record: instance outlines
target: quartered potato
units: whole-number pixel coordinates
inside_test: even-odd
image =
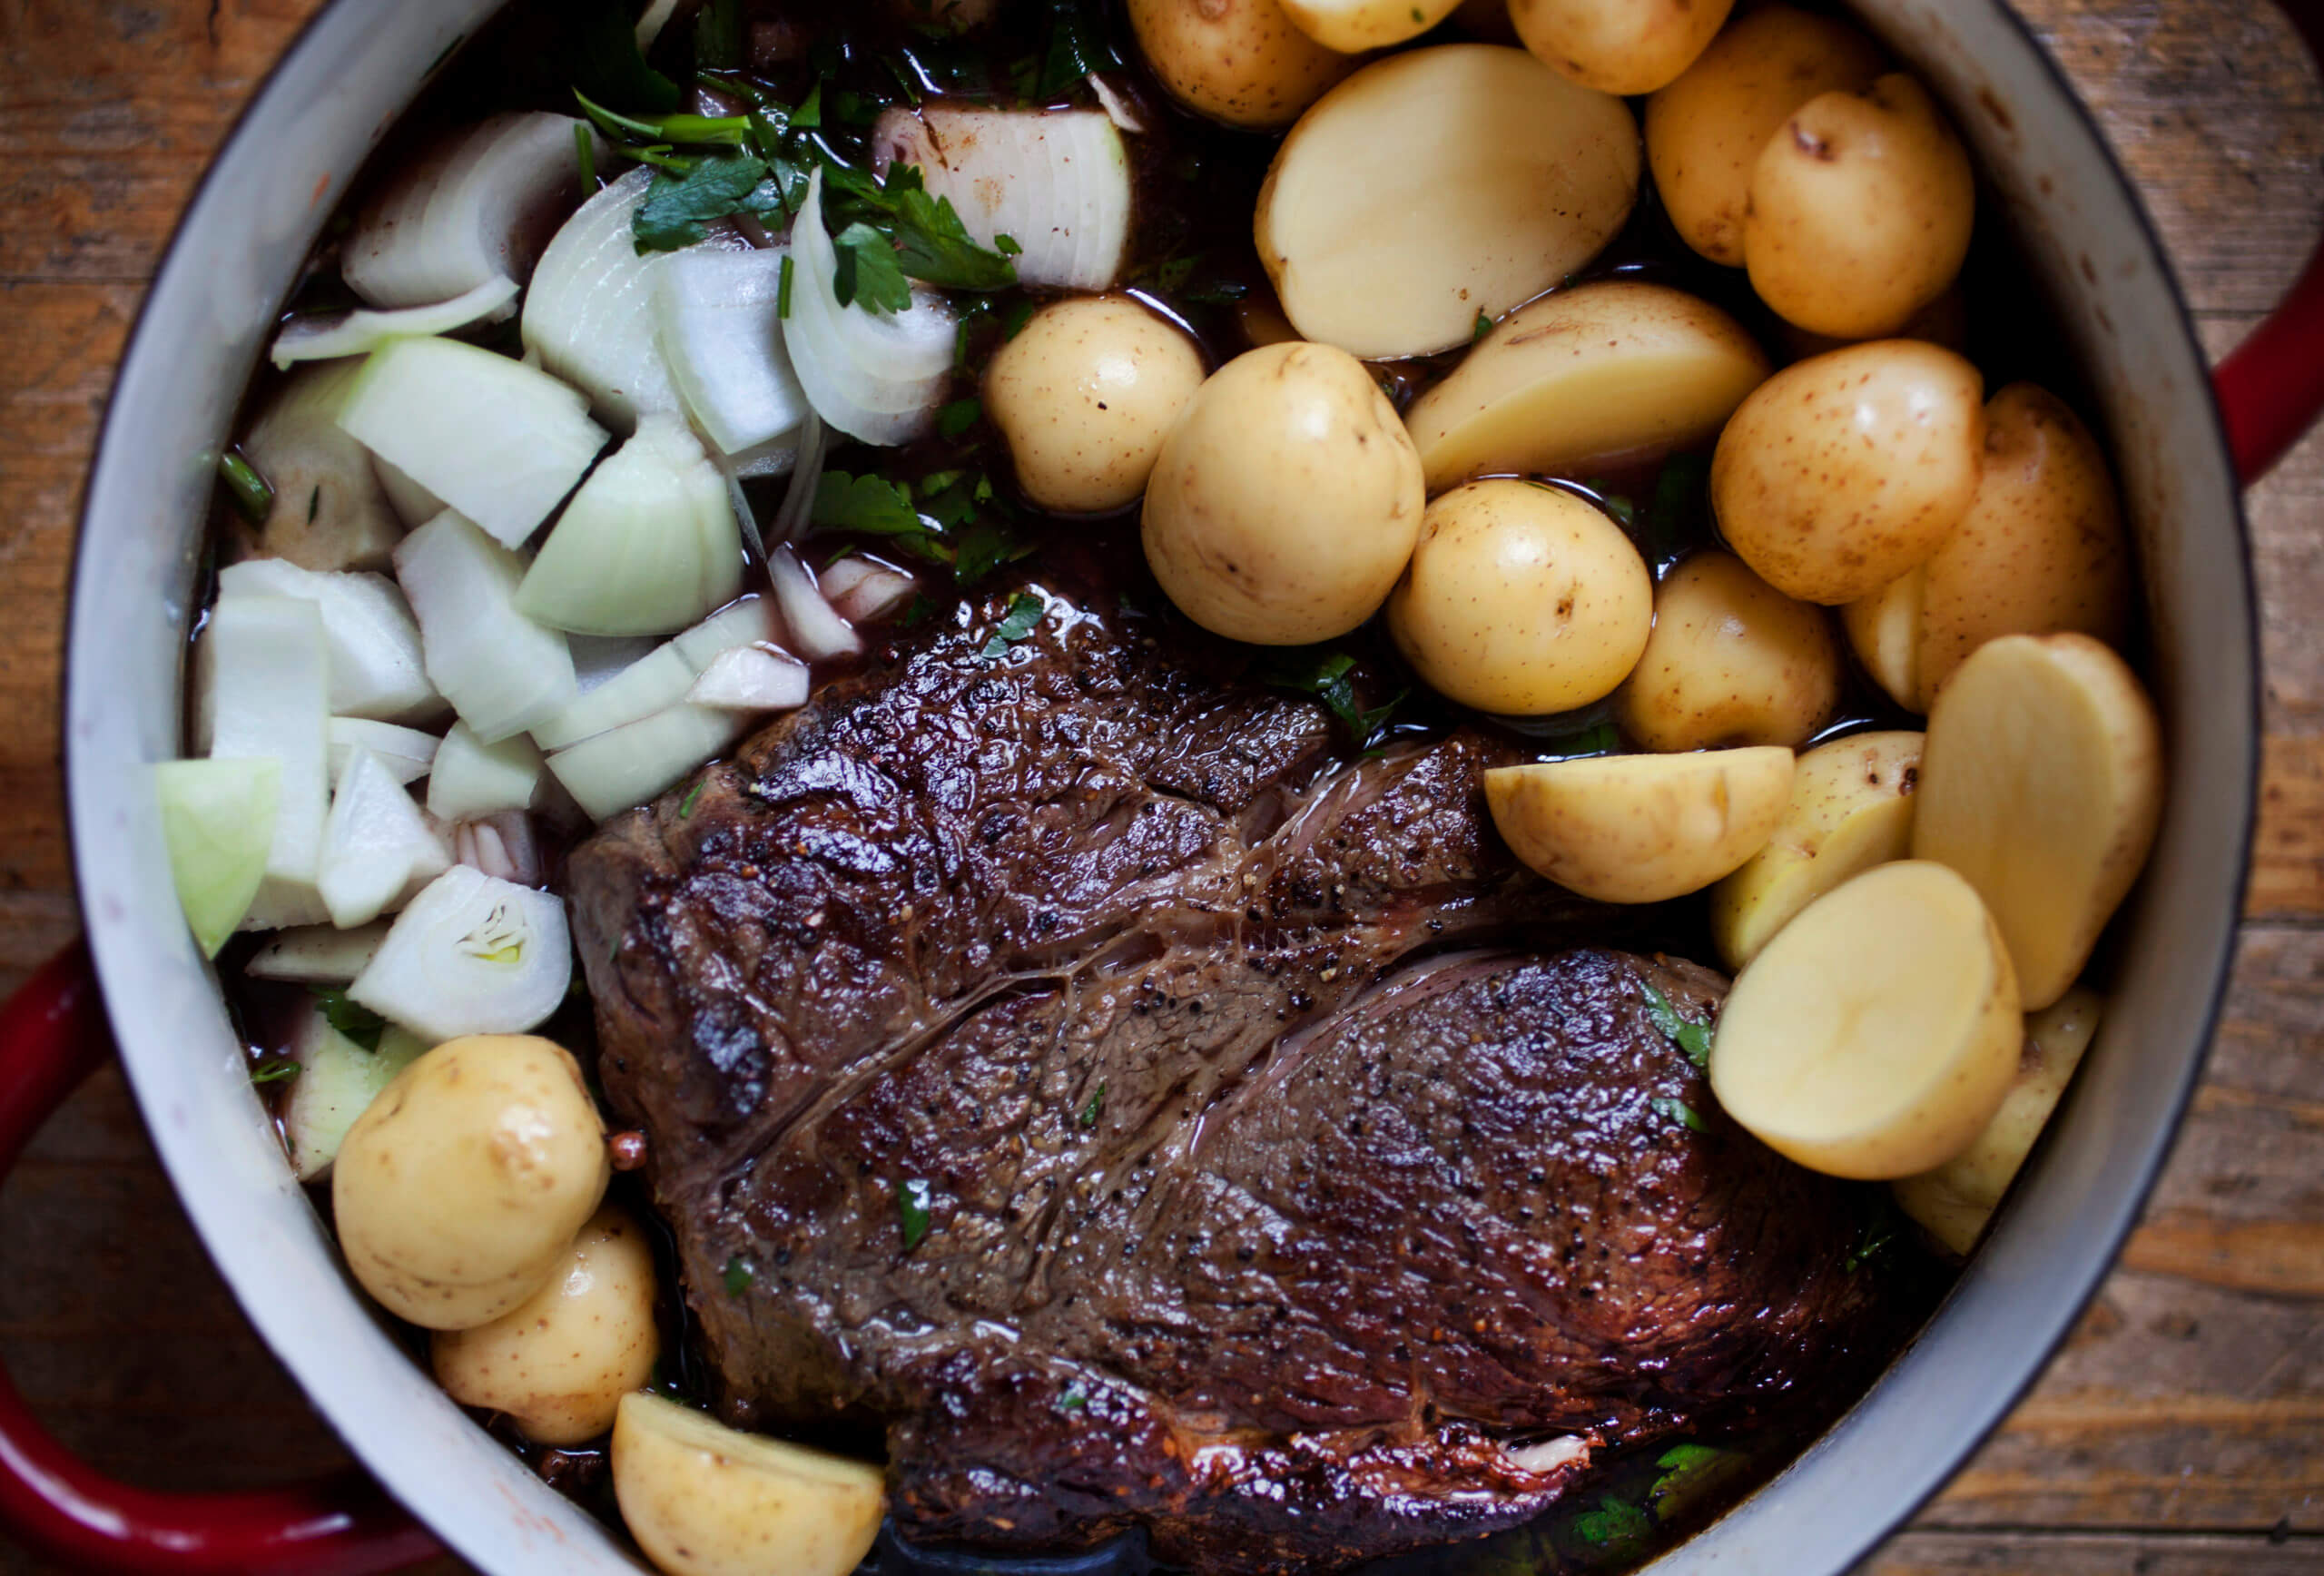
[[[1993,1118],[2016,1073],[2021,1024],[2019,996],[2008,951],[1975,891],[1951,870],[1925,861],[1905,861],[1866,871],[1810,904],[1770,941],[1736,980],[1719,1016],[1709,1066],[1712,1088],[1729,1115],[1771,1148],[1810,1168],[1846,1177],[1885,1180],[1930,1169],[1962,1153]]]
[[[1728,970],[1741,970],[1793,918],[1811,902],[1867,868],[1907,857],[1910,849],[1914,799],[1925,735],[1915,731],[1857,734],[1817,747],[1799,756],[1786,813],[1767,845],[1712,891],[1709,911],[1713,938]]]
[[[1754,166],[1744,225],[1744,259],[1755,291],[1780,317],[1812,332],[1851,340],[1894,334],[1954,282],[1967,254],[1974,211],[1974,184],[1967,153],[1925,88],[1907,74],[1891,73],[1863,92],[1827,92],[1802,104],[1769,139]]]
[[[1653,903],[1701,890],[1733,871],[1765,845],[1785,815],[1794,771],[1793,752],[1774,746],[1692,754],[1613,756],[1497,768],[1486,773],[1487,801],[1496,826],[1517,856],[1538,873],[1589,899],[1615,903]]]
[[[1426,355],[1471,342],[1480,317],[1491,320],[1547,290],[1591,259],[1620,228],[1638,197],[1640,138],[1629,108],[1618,98],[1573,84],[1519,49],[1462,43],[1411,51],[1376,61],[1332,90],[1302,117],[1277,152],[1257,203],[1256,248],[1289,319],[1304,336],[1372,360]]]
[[[1706,48],[1727,18],[1732,0],[1510,0],[1509,14],[1522,43],[1538,58],[1579,84],[1610,94],[1630,95],[1652,93],[1678,78]]]
[[[1394,44],[1427,32],[1456,9],[1460,0],[1280,0],[1285,13],[1301,30],[1330,50],[1354,54]]]
[[[1923,568],[1916,567],[1868,596],[1846,604],[1840,610],[1843,627],[1860,663],[1886,694],[1905,710],[1922,712],[1920,673],[1921,627],[1925,583]]]
[[[1090,514],[1123,508],[1139,498],[1167,435],[1205,379],[1203,354],[1184,331],[1128,296],[1068,296],[1039,310],[992,356],[983,381],[984,409],[1007,442],[1020,486],[1031,501],[1053,513]]]
[[[1891,1188],[1901,1208],[1953,1253],[1965,1256],[1974,1246],[2057,1105],[2094,1035],[2103,1002],[2093,991],[2077,987],[2050,1007],[2025,1019],[2023,1049],[2016,1076],[1996,1113],[1965,1150],[1937,1168],[1896,1180]]]
[[[1730,546],[1760,576],[1790,596],[1824,604],[1847,603],[1876,591],[1926,560],[1965,517],[1978,488],[1984,433],[1981,374],[1955,353],[1914,340],[1882,340],[1833,351],[1778,371],[1745,399],[1721,434],[1711,468],[1711,496],[1718,524]]]
[[[2112,649],[2085,635],[2062,634],[2044,636],[2008,635],[1984,645],[1953,674],[1931,714],[1915,811],[1913,857],[1940,862],[1963,875],[1983,897],[2008,945],[2028,1010],[2056,1002],[2078,977],[2101,932],[2142,869],[2157,831],[2164,783],[2160,728],[2152,703],[2127,665]]]
[[[1650,751],[1684,751],[1730,745],[1776,744],[1797,748],[1830,721],[1839,698],[1840,647],[1824,609],[1777,593],[1731,554],[1711,551],[1694,554],[1666,575],[1655,596],[1653,634],[1617,702],[1617,717],[1624,731]]]
[[[1504,714],[1542,715],[1585,706],[1612,692],[1631,671],[1647,645],[1654,615],[1652,578],[1631,540],[1607,515],[1572,493],[1536,483],[1502,478],[1469,484],[1429,504],[1411,564],[1388,600],[1387,623],[1397,647],[1431,687],[1460,703]]]
[[[877,1535],[884,1508],[883,1475],[877,1466],[725,1427],[703,1412],[638,1391],[622,1398],[611,1441],[612,1481],[625,1524],[652,1561],[670,1576],[847,1576],[869,1551]]]
[[[1278,0],[1126,0],[1128,18],[1143,55],[1167,92],[1194,112],[1239,128],[1269,129],[1289,125],[1328,88],[1354,68],[1354,60],[1323,46],[1294,25]]]
[[[1433,492],[1473,476],[1501,474],[1586,475],[1591,462],[1642,460],[1709,441],[1772,369],[1754,338],[1724,311],[1684,291],[1637,281],[1605,281],[1559,291],[1512,313],[1479,341],[1450,376],[1423,395],[1405,415]]]
[[[1883,54],[1870,39],[1843,21],[1771,3],[1737,16],[1676,80],[1654,94],[1646,109],[1645,141],[1658,192],[1680,238],[1704,257],[1732,267],[1743,264],[1743,226],[1753,170],[1770,138],[1798,106],[1830,90],[1867,88],[1882,71]]]

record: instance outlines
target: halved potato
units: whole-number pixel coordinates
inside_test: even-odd
[[[1706,442],[1771,371],[1769,360],[1751,335],[1720,309],[1679,290],[1639,281],[1607,280],[1557,291],[1510,315],[1482,340],[1451,375],[1415,401],[1406,417],[1433,494],[1471,477],[1498,474],[1581,475],[1590,464],[1646,458]]]
[[[1354,54],[1398,44],[1428,31],[1456,9],[1460,0],[1279,0],[1285,12],[1300,30],[1330,50]]]
[[[2093,1039],[2104,1003],[2095,992],[2077,987],[2050,1007],[2025,1019],[2023,1048],[2016,1077],[1995,1114],[1966,1149],[1939,1167],[1895,1181],[1891,1188],[1902,1209],[1953,1252],[1965,1256],[1973,1247],[2050,1118]]]
[[[1703,889],[1736,869],[1766,844],[1785,814],[1794,772],[1793,753],[1782,747],[1753,747],[1684,754],[1625,755],[1502,767],[1486,773],[1487,798],[1496,826],[1519,858],[1534,871],[1587,898],[1612,903],[1654,903]]]
[[[642,1391],[622,1398],[611,1441],[613,1483],[625,1524],[655,1565],[675,1576],[847,1576],[869,1551],[878,1533],[884,1508],[883,1473],[875,1466],[725,1427],[703,1413]]]
[[[1479,318],[1494,319],[1582,266],[1620,229],[1639,194],[1640,154],[1638,127],[1622,100],[1573,84],[1519,49],[1458,43],[1394,54],[1365,67],[1329,92],[1304,114],[1277,152],[1256,205],[1256,245],[1288,318],[1304,336],[1372,360],[1431,354],[1472,341]]]
[[[1712,891],[1710,914],[1713,938],[1728,969],[1740,970],[1807,905],[1867,868],[1906,857],[1910,849],[1914,798],[1925,735],[1915,731],[1857,734],[1807,751],[1799,757],[1784,820],[1763,849]]]
[[[1855,654],[1871,676],[1891,698],[1906,710],[1921,712],[1919,652],[1925,582],[1922,568],[1916,567],[1886,586],[1840,607],[1842,623]]]
[[[1931,712],[1915,812],[1913,857],[1940,862],[1961,873],[1983,897],[2008,945],[2029,1010],[2057,1001],[2079,974],[2103,928],[2142,868],[2159,823],[2164,778],[2160,727],[2152,704],[2129,666],[2111,648],[2087,635],[2069,633],[2043,636],[2009,635],[1987,643],[1955,671]]]
[[[1944,865],[1910,860],[1868,870],[1812,903],[1779,932],[1738,976],[1719,1015],[1709,1067],[1713,1089],[1728,1112],[1762,1141],[1802,1165],[1839,1177],[1886,1180],[1938,1167],[1965,1149],[1997,1110],[2017,1069],[2021,1007],[2008,951],[1974,888]]]
[[[1141,51],[1164,88],[1177,100],[1199,114],[1241,128],[1269,129],[1288,125],[1354,66],[1355,61],[1322,46],[1295,25],[1277,0],[1127,0],[1128,16]]]

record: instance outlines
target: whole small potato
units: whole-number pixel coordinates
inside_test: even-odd
[[[1165,438],[1203,382],[1206,370],[1201,352],[1183,332],[1128,296],[1074,297],[1059,300],[1039,310],[993,357],[984,379],[985,409],[1009,445],[1019,485],[1033,502],[1053,513],[1096,514],[1125,507],[1141,495]]]
[[[1726,20],[1733,0],[1510,0],[1510,16],[1524,46],[1543,62],[1577,83],[1607,93],[1626,96],[1651,93],[1678,79],[1707,47]]]
[[[1917,668],[1918,708],[1925,713],[1945,680],[1979,646],[2000,635],[2076,631],[2120,645],[2129,623],[2132,566],[2115,488],[2105,458],[2089,431],[2062,400],[2031,383],[2004,387],[1987,405],[1981,479],[1966,516],[1925,564]]]
[[[1762,578],[1792,597],[1830,605],[1849,602],[1877,590],[1926,560],[1965,516],[1978,486],[1984,434],[1981,377],[1974,366],[1951,351],[1915,341],[1886,340],[1832,351],[1777,372],[1745,399],[1721,434],[1711,468],[1711,496],[1718,524],[1731,547]]]
[[[1770,137],[1754,166],[1744,226],[1744,260],[1754,288],[1769,308],[1800,328],[1845,340],[1894,334],[1954,282],[1967,254],[1974,212],[1974,184],[1967,153],[1925,89],[1907,74],[1891,73],[1862,93],[1830,92],[1807,102]]]
[[[1585,705],[1612,692],[1636,665],[1652,628],[1652,577],[1631,541],[1608,516],[1571,493],[1531,482],[1496,478],[1462,486],[1429,505],[1409,568],[1390,598],[1386,621],[1395,644],[1424,682],[1457,703],[1506,714],[1547,714]]]
[[[1883,70],[1879,46],[1845,22],[1771,3],[1736,17],[1677,79],[1655,93],[1645,112],[1647,153],[1658,191],[1676,230],[1690,247],[1711,261],[1735,267],[1744,263],[1743,228],[1753,169],[1771,136],[1799,106],[1827,91],[1866,89]]]
[[[847,1576],[871,1550],[884,1513],[884,1478],[880,1467],[724,1426],[706,1414],[648,1393],[634,1392],[621,1400],[611,1442],[612,1480],[624,1522],[655,1565],[671,1576]]]
[[[1380,606],[1411,557],[1426,501],[1420,462],[1404,427],[1361,361],[1332,347],[1292,340],[1247,351],[1206,380],[1164,444],[1147,488],[1141,527],[1146,557],[1167,595],[1190,618],[1218,635],[1262,645],[1300,645],[1333,638],[1357,626]]]
[[[1596,901],[1628,904],[1660,902],[1706,888],[1739,867],[1767,843],[1785,815],[1794,773],[1794,757],[1788,749],[1763,746],[1685,754],[1607,756],[1495,768],[1485,773],[1486,801],[1497,829],[1521,862],[1551,881]]]
[[[1128,0],[1128,18],[1140,48],[1165,89],[1195,113],[1239,127],[1265,130],[1287,126],[1330,87],[1356,66],[1354,59],[1325,48],[1295,25],[1277,0]]]
[[[430,1360],[438,1383],[458,1403],[508,1414],[529,1440],[550,1445],[576,1445],[609,1430],[622,1397],[650,1381],[659,1349],[654,1256],[643,1228],[625,1209],[609,1204],[596,1211],[570,1246],[564,1265],[526,1302],[487,1325],[434,1334]]]
[[[1667,752],[1751,744],[1801,745],[1829,721],[1838,703],[1840,648],[1824,610],[1777,593],[1731,555],[1713,551],[1694,554],[1666,576],[1655,596],[1653,630],[1642,656],[1617,700],[1617,720],[1625,732],[1648,750]]]
[[[488,1324],[527,1301],[555,1274],[576,1234],[596,1208],[610,1177],[603,1124],[572,1055],[552,1041],[534,1036],[478,1035],[448,1040],[419,1058],[382,1091],[349,1132],[333,1168],[333,1207],[341,1246],[356,1279],[389,1312],[424,1328],[455,1331]]]
[[[1279,0],[1296,26],[1330,50],[1351,54],[1390,46],[1426,33],[1454,10],[1458,0]]]

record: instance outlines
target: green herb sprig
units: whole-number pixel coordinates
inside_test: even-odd
[[[1400,691],[1382,704],[1366,710],[1358,702],[1354,684],[1354,656],[1339,650],[1319,652],[1312,649],[1282,653],[1262,669],[1261,677],[1267,685],[1313,694],[1334,714],[1359,747],[1367,747],[1409,696],[1409,689]]]

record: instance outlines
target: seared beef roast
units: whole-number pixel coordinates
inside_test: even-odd
[[[1549,1504],[1600,1447],[1744,1421],[1863,1341],[1869,1291],[1844,1267],[1854,1227],[1836,1186],[1775,1158],[1718,1114],[1702,1074],[1653,1023],[1649,992],[1704,1017],[1721,986],[1704,971],[1601,951],[1542,951],[1610,921],[1514,865],[1483,813],[1479,774],[1509,749],[1473,732],[1353,764],[1335,757],[1324,710],[1246,681],[1236,652],[1091,596],[1042,593],[1048,611],[1028,639],[1000,632],[1010,598],[993,596],[891,649],[685,789],[612,824],[572,858],[568,889],[602,1034],[601,1078],[615,1108],[650,1135],[650,1176],[728,1415],[765,1427],[835,1422],[886,1430],[895,1516],[906,1534],[1029,1550],[1077,1547],[1142,1523],[1160,1557],[1221,1572],[1324,1567],[1510,1524]]]

